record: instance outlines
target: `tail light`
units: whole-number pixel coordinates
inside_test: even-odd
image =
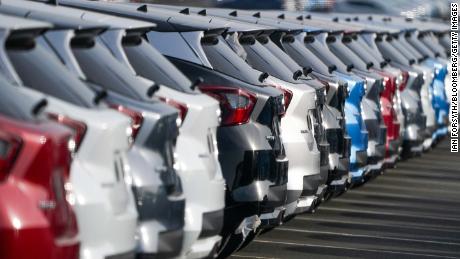
[[[283,111],[279,114],[282,118],[284,116],[287,110],[292,99],[293,95],[292,91],[289,90],[280,86],[281,85],[274,84],[272,86],[282,91],[283,93],[284,111]]]
[[[109,107],[118,111],[119,112],[124,114],[131,118],[131,131],[129,135],[130,135],[130,143],[132,143],[135,141],[136,137],[139,132],[143,122],[143,117],[142,113],[128,108],[122,105],[116,104],[109,104]]]
[[[220,106],[222,113],[222,118],[221,125],[224,126],[239,125],[244,124],[248,122],[253,109],[257,101],[257,97],[253,93],[240,89],[231,87],[219,86],[201,85],[199,87],[201,91],[216,99],[220,102]]]
[[[5,180],[9,173],[19,152],[21,146],[21,142],[20,138],[0,131],[0,181]]]
[[[70,128],[73,132],[73,139],[69,140],[68,146],[69,150],[73,154],[77,152],[83,139],[87,129],[87,126],[83,122],[77,121],[65,116],[52,113],[49,113],[48,116],[50,119],[55,121]]]
[[[54,204],[50,204],[53,209],[47,210],[48,217],[50,218],[51,226],[54,236],[59,239],[71,238],[77,235],[78,231],[76,217],[73,210],[71,206],[75,203],[75,198],[72,189],[71,185],[68,181],[68,175],[64,174],[61,170],[57,170],[52,174],[51,185],[54,200]],[[47,205],[40,204],[43,210],[44,208]],[[69,166],[71,161],[68,161]]]
[[[404,90],[407,84],[409,76],[409,73],[406,71],[402,71],[402,72],[399,79],[400,80],[399,85],[399,90],[402,91]]]
[[[75,196],[73,192],[72,186],[69,181],[71,161],[71,150],[68,149],[68,139],[79,139],[77,143],[81,142],[84,133],[79,134],[69,135],[61,141],[56,141],[54,150],[55,156],[55,162],[51,168],[49,185],[47,185],[50,195],[50,199],[40,201],[39,206],[42,209],[49,220],[52,233],[59,243],[65,243],[68,239],[72,239],[76,237],[78,233],[77,221],[72,206],[75,205]],[[74,132],[82,132],[82,123],[67,118],[61,120],[63,124],[73,129]]]
[[[177,123],[178,126],[182,125],[183,121],[184,121],[188,111],[188,109],[187,105],[169,98],[161,97],[159,99],[164,102],[174,107],[179,110],[179,115]]]

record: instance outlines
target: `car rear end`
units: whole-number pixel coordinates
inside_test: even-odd
[[[381,52],[384,57],[392,59],[391,65],[407,72],[404,85],[400,86],[400,93],[405,120],[405,131],[403,145],[403,155],[405,157],[420,153],[423,149],[423,143],[426,133],[426,116],[419,111],[422,110],[420,95],[420,91],[423,83],[423,72],[409,66],[415,63],[415,60],[408,60],[395,48],[390,43],[392,40],[391,36],[382,35],[378,35],[375,41]]]
[[[317,116],[321,115],[316,104],[315,100],[320,100],[315,89],[307,84],[293,79],[302,75],[301,69],[293,72],[264,46],[270,43],[268,36],[252,32],[248,34],[243,32],[239,35],[235,32],[225,38],[234,51],[246,57],[246,61],[254,68],[260,71],[266,71],[273,76],[267,77],[267,84],[283,91],[285,112],[282,116],[281,130],[283,143],[290,162],[287,200],[285,205],[286,209],[284,215],[286,219],[292,217],[296,214],[314,209],[317,202],[322,199],[324,186],[318,191],[318,187],[327,182],[327,168],[326,175],[321,175],[319,162],[321,155],[316,142],[315,136],[320,137],[322,131],[317,126],[321,124],[321,120],[317,121]],[[324,93],[320,92],[320,98]]]
[[[129,147],[129,138],[128,131],[130,124],[128,118],[113,111],[104,111],[90,110],[91,105],[94,95],[62,66],[57,59],[48,52],[40,44],[28,44],[35,43],[37,34],[26,32],[11,33],[6,43],[6,51],[12,66],[22,82],[15,82],[19,85],[23,84],[36,90],[28,89],[31,95],[37,94],[37,90],[42,91],[50,95],[47,110],[50,118],[72,129],[75,133],[75,141],[71,144],[75,152],[71,169],[70,178],[76,197],[74,206],[80,231],[79,236],[81,240],[80,253],[83,258],[91,257],[100,258],[107,256],[134,256],[135,242],[134,238],[137,214],[134,205],[132,195],[124,184],[123,174],[126,151]],[[98,146],[97,143],[106,143]]]
[[[5,259],[38,257],[51,258],[79,258],[79,246],[77,220],[72,205],[74,197],[69,179],[70,167],[72,160],[69,145],[73,140],[72,132],[68,129],[53,122],[46,121],[40,114],[41,110],[46,106],[46,100],[41,96],[37,98],[27,98],[3,80],[0,83],[3,89],[2,104],[12,103],[6,106],[0,105],[0,191],[3,197],[0,203],[0,218],[1,232],[0,252]],[[24,104],[14,110],[9,110],[20,103]],[[34,108],[38,113],[34,113],[26,108]]]
[[[334,79],[330,80],[327,66],[315,56],[307,49],[303,45],[299,39],[304,37],[303,33],[298,34],[293,32],[272,33],[271,38],[278,46],[287,55],[299,65],[314,78],[323,83],[310,79],[306,80],[310,86],[314,88],[316,92],[316,105],[318,110],[321,114],[314,113],[317,121],[316,139],[320,152],[322,156],[320,160],[320,172],[328,171],[327,183],[329,184],[329,192],[340,194],[345,190],[348,183],[348,144],[349,139],[346,135],[344,125],[344,99],[343,94],[347,93],[346,88],[346,84],[340,83],[336,83]],[[274,44],[270,45],[265,44],[274,53],[278,52]],[[283,57],[280,53],[276,56]],[[323,94],[326,90],[326,95]]]
[[[112,44],[117,46],[125,41],[123,36],[119,37],[104,37],[105,41],[95,43],[91,48],[83,42],[96,41],[101,29],[97,27],[104,24],[84,22],[78,17],[82,16],[78,10],[59,7],[70,17],[62,17],[70,28],[72,23],[75,30],[52,30],[46,33],[47,42],[61,59],[69,62],[64,63],[75,75],[80,77],[92,90],[104,96],[101,102],[106,103],[108,107],[130,118],[131,126],[130,148],[126,155],[128,166],[126,170],[125,181],[134,194],[135,202],[139,217],[136,239],[138,243],[138,253],[144,255],[177,256],[182,249],[184,235],[183,231],[185,214],[185,200],[180,179],[174,167],[175,160],[174,155],[178,132],[178,112],[172,107],[159,101],[147,101],[129,91],[124,92],[119,89],[132,86],[137,81],[126,79],[124,68],[107,50],[103,48],[104,44]],[[110,21],[111,16],[84,13],[85,20],[92,16],[96,20],[103,19]],[[128,37],[123,29],[117,29],[108,31],[101,36],[122,34]],[[113,78],[110,70],[105,69],[108,63],[113,71],[119,71],[117,78]],[[32,12],[28,15],[41,17],[47,13],[43,10],[42,12]],[[129,26],[131,20],[121,19]],[[132,39],[136,35],[128,34]],[[83,26],[94,26],[89,29]]]
[[[364,177],[368,172],[367,165],[368,155],[367,157],[368,139],[368,132],[362,116],[361,102],[365,94],[365,83],[363,80],[356,77],[338,73],[335,73],[338,77],[344,79],[348,84],[349,94],[345,104],[345,119],[347,131],[351,138],[350,170],[352,184],[358,184],[364,181]]]
[[[382,172],[383,168],[385,152],[386,132],[386,127],[381,116],[380,101],[380,94],[383,90],[383,78],[378,74],[368,71],[371,65],[367,64],[346,47],[344,43],[352,40],[353,36],[353,32],[346,32],[341,31],[330,33],[324,40],[330,51],[346,65],[348,70],[354,74],[366,80],[365,88],[366,93],[362,103],[362,113],[365,124],[369,133],[368,138],[368,169],[370,174],[375,175]],[[321,26],[330,26],[327,24]]]
[[[282,107],[282,96],[278,90],[270,87],[258,87],[244,82],[214,70],[189,62],[174,58],[170,58],[174,64],[191,79],[201,75],[204,81],[199,87],[201,91],[219,100],[222,113],[220,126],[217,130],[218,156],[226,183],[226,204],[224,214],[224,224],[221,234],[224,238],[222,252],[230,242],[232,235],[239,235],[240,240],[234,249],[236,249],[248,234],[260,225],[260,215],[264,213],[274,213],[275,209],[285,202],[287,175],[287,161],[282,155],[284,151],[280,138],[278,113]]]
[[[398,69],[392,67],[377,53],[366,44],[362,36],[368,32],[362,30],[360,33],[355,33],[341,42],[363,60],[371,71],[378,74],[383,77],[383,90],[380,95],[380,107],[383,119],[387,129],[386,134],[386,140],[385,167],[393,167],[395,164],[399,155],[399,148],[401,145],[400,132],[401,128],[401,122],[398,118],[398,110],[400,111],[401,107],[398,95],[399,95],[399,87],[403,82],[402,72]]]

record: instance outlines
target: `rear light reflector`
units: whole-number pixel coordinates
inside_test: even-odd
[[[14,164],[14,162],[19,152],[21,146],[21,142],[20,138],[0,131],[0,181],[5,180]]]
[[[70,118],[65,116],[52,113],[49,113],[48,116],[50,119],[55,121],[70,128],[73,132],[73,139],[70,140],[69,143],[68,147],[72,154],[75,154],[78,150],[86,132],[87,128],[86,124],[80,121],[74,120]]]
[[[78,232],[77,221],[73,210],[71,206],[75,203],[75,199],[70,182],[68,182],[68,177],[60,170],[56,170],[53,174],[51,180],[51,185],[54,201],[55,201],[54,208],[46,211],[45,213],[49,214],[51,221],[51,225],[54,236],[58,239],[62,239],[69,238],[76,236]]]
[[[126,116],[130,117],[131,121],[131,126],[130,143],[134,142],[139,132],[143,122],[143,117],[142,113],[128,108],[122,105],[116,104],[110,104],[112,103],[108,104],[109,107],[116,110],[121,113],[126,115]]]
[[[284,116],[286,112],[293,97],[293,92],[287,89],[282,87],[282,86],[276,84],[272,85],[272,86],[282,91],[283,93],[283,97],[284,111],[280,112],[279,116],[280,115],[282,117]]]
[[[407,84],[409,76],[409,73],[406,71],[402,71],[399,84],[399,90],[402,91],[404,90]]]
[[[163,97],[159,97],[160,100],[170,105],[179,110],[179,115],[177,123],[178,126],[182,125],[183,121],[184,121],[188,111],[188,108],[186,104],[179,102],[176,101],[172,99]]]
[[[251,92],[236,88],[232,87],[220,86],[200,85],[199,87],[201,91],[218,100],[219,101],[222,113],[222,118],[221,125],[224,126],[240,125],[248,122],[253,109],[257,101],[257,97]]]

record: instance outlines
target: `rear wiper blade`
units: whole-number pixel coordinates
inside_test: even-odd
[[[35,104],[31,111],[32,115],[36,117],[37,116],[41,113],[48,104],[48,101],[44,98],[39,101],[39,102]]]
[[[107,91],[105,90],[99,90],[101,91],[96,91],[96,94],[93,100],[94,104],[97,105],[99,104],[101,100],[105,99],[108,95]]]

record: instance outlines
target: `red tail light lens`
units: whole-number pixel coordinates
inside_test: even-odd
[[[179,102],[176,101],[172,99],[163,97],[159,97],[160,100],[174,107],[179,110],[179,118],[177,118],[181,120],[177,122],[178,127],[179,126],[182,125],[183,120],[184,121],[188,111],[188,108],[186,104]]]
[[[50,218],[51,225],[54,236],[59,239],[71,238],[77,235],[78,231],[76,217],[70,204],[75,204],[75,198],[72,190],[71,185],[68,181],[68,177],[60,170],[57,170],[52,174],[51,185],[54,200],[54,204],[39,204],[44,208],[43,206],[49,206],[54,209],[47,210],[48,217]]]
[[[118,111],[130,117],[131,121],[131,138],[130,142],[133,143],[137,136],[139,132],[143,122],[143,117],[142,113],[128,108],[122,105],[116,104],[109,104],[109,107]]]
[[[240,125],[248,122],[253,109],[257,101],[257,97],[253,93],[240,89],[231,87],[221,86],[200,85],[199,87],[202,92],[216,99],[220,102],[220,106],[222,113],[222,118],[221,125],[224,126]]]
[[[282,87],[282,86],[274,84],[272,86],[282,91],[283,93],[284,107],[284,111],[279,114],[280,116],[284,116],[287,110],[292,99],[293,95],[292,91],[289,90]]]
[[[14,162],[19,152],[21,145],[21,140],[17,137],[0,131],[0,181],[5,180],[14,164]]]
[[[409,76],[409,73],[406,71],[402,71],[400,79],[399,86],[400,91],[403,91],[405,88],[407,84]]]
[[[84,122],[77,121],[65,116],[52,113],[49,113],[48,116],[50,119],[55,121],[66,126],[72,130],[73,132],[73,139],[70,140],[68,145],[69,149],[72,153],[76,153],[78,150],[86,132],[87,128],[86,124],[82,123]]]

